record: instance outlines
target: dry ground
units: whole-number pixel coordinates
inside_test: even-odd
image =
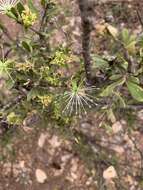
[[[143,154],[143,132],[142,127],[143,121],[143,117],[142,113],[139,113],[139,121],[134,122],[134,118],[129,118],[131,122],[128,124],[123,120],[118,120],[109,128],[99,128],[98,125],[102,119],[97,113],[92,113],[83,118],[70,128],[76,133],[74,137],[70,135],[66,135],[51,127],[34,129],[29,126],[26,128],[21,128],[18,130],[18,134],[9,133],[13,138],[9,138],[9,134],[5,136],[0,146],[0,190],[105,190],[143,190],[143,175],[142,171],[143,165]],[[111,1],[96,7],[95,13],[95,17],[93,21],[95,28],[92,35],[93,39],[92,46],[92,51],[101,52],[105,50],[106,43],[101,43],[101,39],[99,38],[97,29],[103,22],[107,22],[114,25],[114,26],[121,27],[125,26],[131,28],[136,33],[141,33],[142,29],[139,22],[136,14],[135,7],[131,2],[135,3],[137,1],[132,1],[128,3],[117,1],[112,3]],[[75,1],[62,0],[60,5],[70,10],[69,16],[65,19],[65,23],[62,29],[67,32],[72,43],[72,48],[76,54],[81,54],[80,35],[80,18]],[[19,35],[20,27],[11,22],[5,16],[1,18],[8,27],[13,37]],[[56,43],[67,43],[66,39],[61,30],[57,30],[52,40]],[[142,3],[140,0],[140,10],[142,7]],[[63,18],[63,11],[59,17]]]

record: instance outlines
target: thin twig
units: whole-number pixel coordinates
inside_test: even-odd
[[[137,16],[143,30],[143,21],[140,10],[140,5],[138,1],[136,3],[136,10]]]
[[[44,12],[42,17],[39,31],[42,31],[43,30],[43,26],[45,21],[45,16],[46,18],[47,11],[49,7],[49,6],[48,2],[44,10]]]

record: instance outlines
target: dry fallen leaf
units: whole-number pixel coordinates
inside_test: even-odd
[[[95,29],[96,27],[96,32],[101,35],[103,35],[105,31],[106,27],[104,23],[102,24],[96,24]]]
[[[115,168],[112,166],[108,167],[105,171],[104,169],[103,175],[103,178],[107,180],[110,180],[117,177],[117,174]]]
[[[107,23],[106,24],[106,28],[109,33],[115,38],[116,38],[118,34],[118,30],[114,27],[111,25]]]
[[[36,169],[36,173],[35,173],[37,181],[40,183],[44,183],[46,181],[47,177],[46,173],[42,170],[40,169]]]

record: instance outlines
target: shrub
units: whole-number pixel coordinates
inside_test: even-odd
[[[48,118],[49,121],[54,121],[62,125],[70,123],[73,116],[85,114],[92,108],[101,111],[107,116],[108,120],[113,121],[117,113],[122,109],[142,108],[143,96],[142,81],[143,63],[142,65],[143,57],[142,36],[136,36],[132,34],[126,28],[119,32],[109,25],[104,26],[113,49],[108,50],[108,55],[104,55],[90,54],[90,44],[91,24],[86,12],[88,7],[81,3],[85,1],[78,0],[81,13],[82,25],[82,38],[83,58],[77,57],[73,54],[69,47],[65,46],[52,46],[49,41],[52,33],[54,29],[50,21],[57,14],[55,1],[45,0],[41,0],[41,4],[43,15],[41,19],[40,12],[34,5],[31,0],[29,0],[27,5],[23,5],[21,2],[14,0],[12,4],[3,5],[7,1],[2,1],[1,12],[5,14],[23,27],[24,32],[19,39],[15,40],[9,36],[5,27],[1,23],[1,33],[6,35],[10,40],[1,42],[1,50],[2,54],[0,64],[0,73],[1,79],[5,81],[4,87],[9,90],[6,102],[1,99],[1,120],[7,121],[9,125],[18,125],[23,124],[29,115],[37,114],[42,118]],[[71,64],[78,60],[80,63],[78,68],[75,69],[75,74],[70,73]],[[35,27],[33,25],[37,23]]]

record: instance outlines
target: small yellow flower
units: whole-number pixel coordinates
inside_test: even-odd
[[[64,66],[66,64],[71,62],[72,60],[73,62],[73,57],[74,59],[73,55],[68,52],[67,53],[60,50],[57,50],[55,54],[54,58],[51,62],[51,64],[60,66]]]
[[[21,124],[21,120],[19,116],[20,115],[16,115],[15,112],[11,112],[7,117],[7,121],[9,124],[16,125],[20,125]]]
[[[30,62],[26,61],[25,63],[17,63],[16,66],[17,70],[20,71],[28,71],[34,68],[34,64]]]
[[[23,11],[21,15],[23,23],[25,27],[29,27],[33,25],[35,22],[37,18],[37,17],[36,13],[34,13],[30,10],[28,6],[25,6],[25,10]]]
[[[45,107],[47,107],[52,101],[52,97],[48,95],[43,95],[45,96],[38,96],[39,100],[40,103]]]

